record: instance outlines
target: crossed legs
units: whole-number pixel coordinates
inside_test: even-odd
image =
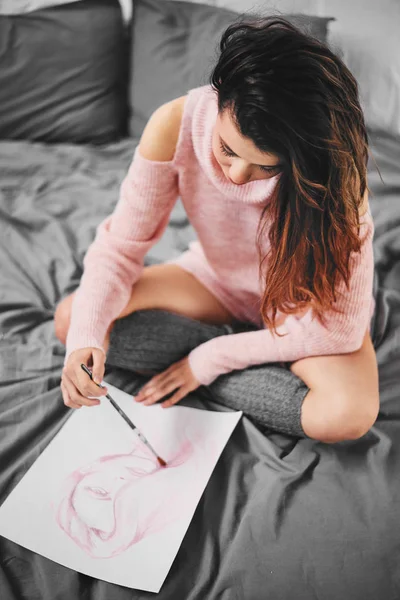
[[[285,380],[289,385],[295,383],[297,390],[301,382],[303,390],[298,418],[305,435],[328,443],[357,438],[365,434],[375,422],[379,409],[379,393],[377,361],[369,331],[367,331],[361,348],[355,352],[338,355],[309,357],[293,362],[290,366],[290,372],[273,364],[253,367],[242,372],[237,371],[219,377],[210,387],[210,391],[221,392],[221,399],[235,382],[235,390],[246,378],[249,388],[246,395],[251,395],[252,381],[259,387],[254,378],[256,371],[260,375],[262,369],[269,369],[269,376]],[[200,326],[204,323],[203,331],[212,336],[226,334],[221,325],[234,323],[235,319],[220,303],[194,276],[173,264],[160,264],[145,267],[141,277],[133,287],[130,300],[116,321],[110,325],[105,342],[105,350],[109,347],[111,334],[115,325],[122,319],[135,312],[156,309],[198,321]],[[71,303],[73,298],[73,293],[57,305],[55,317],[56,336],[65,344],[69,324]],[[264,393],[270,394],[270,401],[274,392],[271,388]],[[275,391],[274,403],[279,403],[279,397]],[[290,412],[291,406],[287,404],[286,409]]]

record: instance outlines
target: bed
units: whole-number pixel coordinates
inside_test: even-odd
[[[379,363],[381,410],[377,421],[368,434],[357,440],[329,445],[306,439],[299,440],[278,433],[264,434],[244,416],[236,428],[211,477],[171,569],[158,597],[162,599],[230,599],[292,598],[293,589],[297,600],[351,598],[355,600],[398,600],[400,591],[399,534],[400,508],[400,376],[400,139],[382,135],[371,135],[371,149],[385,183],[371,160],[369,173],[370,203],[376,227],[374,246],[376,264],[375,293],[377,304],[373,327],[373,339]],[[59,385],[65,349],[55,336],[53,319],[55,303],[79,284],[83,257],[98,223],[112,211],[118,187],[138,140],[132,139],[96,148],[76,145],[52,145],[19,141],[0,142],[1,208],[0,263],[0,329],[2,333],[0,348],[0,495],[2,502],[71,414],[64,405]],[[67,569],[1,538],[0,543],[0,587],[2,600],[135,598],[151,596],[95,580]],[[147,264],[161,262],[186,248],[194,233],[178,201],[163,239],[146,256]],[[122,369],[107,368],[105,380],[133,395],[146,379]],[[212,410],[225,410],[195,390],[181,403],[185,405]]]
[[[240,421],[216,465],[170,571],[158,595],[161,600],[336,600],[344,597],[353,600],[399,600],[400,591],[400,393],[400,136],[370,131],[371,156],[369,166],[370,204],[375,223],[375,281],[376,311],[373,320],[373,340],[379,364],[381,409],[375,426],[361,439],[333,444],[294,438],[275,432],[263,433],[244,415]],[[113,211],[119,187],[139,139],[135,137],[101,145],[36,142],[21,140],[0,141],[0,503],[3,502],[72,413],[63,405],[60,386],[65,349],[55,336],[53,319],[56,303],[76,288],[82,273],[82,260],[100,221]],[[154,596],[149,593],[117,586],[79,574],[0,537],[0,600],[137,600]],[[178,200],[163,238],[149,251],[144,264],[159,263],[182,252],[195,235]],[[147,378],[108,365],[104,380],[133,395]],[[208,410],[227,410],[197,390],[189,394],[180,404]]]

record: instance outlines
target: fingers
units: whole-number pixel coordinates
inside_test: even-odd
[[[107,394],[107,387],[101,388],[92,381],[87,373],[82,370],[79,364],[79,367],[75,367],[71,375],[69,370],[66,371],[66,374],[69,378],[74,384],[77,389],[84,397],[88,398],[92,396],[98,397]]]
[[[148,400],[150,394],[155,394],[157,397],[155,401],[159,399],[172,391],[177,387],[185,383],[184,373],[179,362],[172,365],[164,371],[154,376],[143,386],[135,397],[136,400],[140,402]]]
[[[62,388],[64,404],[72,408],[79,408],[82,406],[95,406],[100,404],[100,400],[94,399],[90,399],[82,395],[68,375],[65,370],[63,370],[62,383],[61,390]],[[89,395],[97,396],[104,395],[105,391],[96,386],[94,387],[99,391]]]
[[[103,396],[108,392],[107,387],[100,387],[94,383],[88,374],[81,369],[80,365],[73,364],[72,367],[67,366],[63,369],[63,373],[74,386],[79,394],[86,398]]]
[[[88,397],[93,396],[97,397],[105,395],[107,388],[100,388],[81,367],[81,364],[85,364],[86,366],[93,365],[90,370],[94,379],[102,381],[105,369],[105,354],[101,349],[89,347],[72,352],[63,370],[63,374],[65,373],[75,386],[82,396]]]
[[[102,380],[104,375],[105,365],[105,356],[103,351],[95,347],[92,351],[93,365],[92,372],[93,382],[100,384]]]
[[[103,350],[99,348],[86,347],[72,352],[62,372],[61,388],[64,404],[72,408],[79,408],[83,406],[95,406],[101,404],[98,398],[107,394],[107,387],[99,387],[85,371],[81,368],[81,364],[87,365],[92,364],[93,368],[91,369],[92,377],[100,383],[103,378],[105,367],[105,354]]]
[[[167,400],[161,403],[161,407],[163,408],[167,408],[177,403],[182,399],[188,394],[190,390],[185,388],[186,387],[181,387],[172,397]]]
[[[178,387],[179,383],[175,377],[167,379],[161,382],[156,380],[154,378],[144,386],[136,397],[136,400],[146,405],[152,404],[169,393],[173,391]]]
[[[191,391],[200,385],[194,377],[189,365],[187,357],[170,366],[167,370],[151,378],[151,380],[145,384],[134,398],[138,402],[140,402],[147,406],[152,405],[162,398],[175,392],[172,396],[163,402],[161,406],[165,408],[177,403]]]
[[[177,378],[178,372],[176,365],[171,365],[168,369],[158,374],[153,376],[150,381],[145,384],[140,391],[151,389],[149,388],[154,388],[154,389],[158,388],[160,389],[169,382]]]
[[[61,381],[61,383],[60,387],[61,387],[64,404],[69,407],[74,409],[78,409],[81,408],[81,405],[76,404],[72,401],[70,397],[67,389],[63,381]]]

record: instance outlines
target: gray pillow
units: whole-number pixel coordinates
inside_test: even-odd
[[[119,0],[83,0],[54,7],[50,7],[19,15],[0,16],[0,139],[23,139],[48,142],[87,143],[99,144],[115,141],[127,132],[127,88],[126,83],[127,45]]]
[[[226,9],[203,4],[171,0],[135,0],[133,8],[129,99],[130,109],[129,133],[135,137],[140,137],[147,122],[153,111],[162,104],[187,93],[190,89],[207,83],[209,75],[218,56],[218,43],[223,32],[230,23],[237,19],[238,13]],[[306,31],[327,44],[328,23],[335,18],[294,14],[283,16],[300,28]]]

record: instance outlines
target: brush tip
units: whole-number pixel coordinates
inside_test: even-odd
[[[157,459],[159,463],[162,467],[165,467],[167,463],[161,458],[157,456]]]

